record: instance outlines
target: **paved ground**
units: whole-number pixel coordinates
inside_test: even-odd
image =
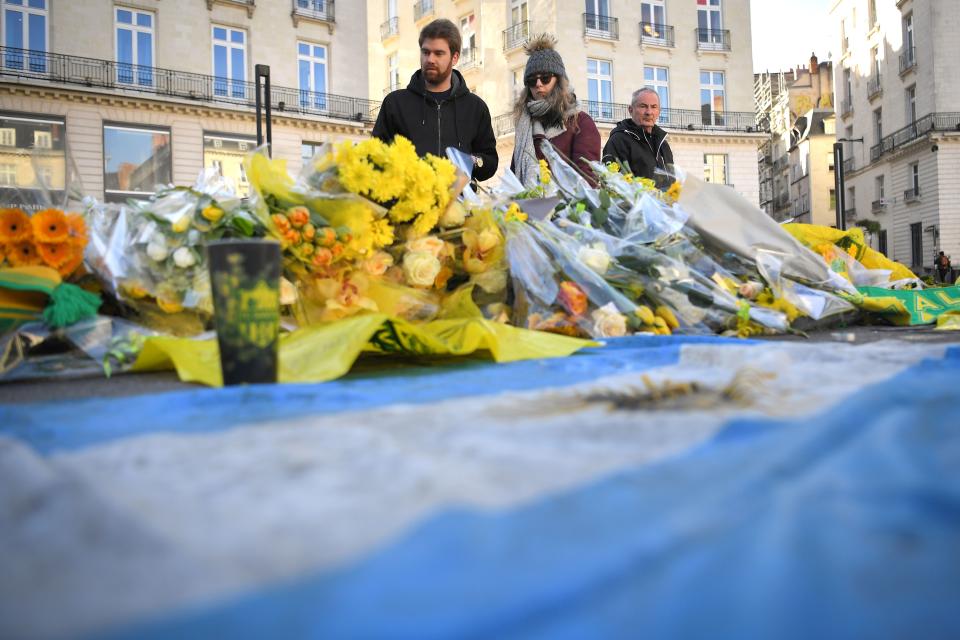
[[[94,368],[86,372],[78,371],[73,377],[57,379],[41,379],[0,382],[0,403],[27,403],[90,397],[119,397],[186,389],[197,388],[197,385],[180,382],[174,372],[165,372],[119,375],[109,379],[102,378]],[[811,333],[808,338],[791,335],[762,338],[767,340],[801,342],[808,340],[815,342],[837,342],[857,344],[888,340],[930,343],[960,343],[960,331],[935,331],[932,326],[916,327],[866,327],[858,326]]]

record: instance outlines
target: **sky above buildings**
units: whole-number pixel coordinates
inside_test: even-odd
[[[808,64],[811,52],[815,52],[821,62],[830,59],[829,54],[838,46],[833,41],[833,25],[829,15],[831,0],[750,0],[752,29],[753,65],[755,72],[785,70],[801,65]]]

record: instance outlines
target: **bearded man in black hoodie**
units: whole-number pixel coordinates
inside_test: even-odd
[[[673,157],[672,151],[666,140],[666,132],[656,124],[660,114],[660,105],[659,96],[655,90],[645,87],[634,92],[628,111],[631,117],[620,121],[611,133],[603,149],[602,161],[607,163],[616,161],[627,168],[634,176],[653,179],[659,188],[665,189],[674,181],[663,173],[657,174],[658,169],[662,172],[672,171]]]
[[[453,68],[459,60],[462,39],[456,25],[445,19],[437,19],[424,27],[419,36],[421,69],[413,74],[407,88],[391,92],[383,101],[372,135],[388,143],[398,134],[412,141],[419,156],[430,153],[444,158],[446,147],[454,147],[472,156],[474,160],[473,179],[485,180],[493,176],[498,167],[498,158],[489,109],[482,99],[470,92],[461,74]]]

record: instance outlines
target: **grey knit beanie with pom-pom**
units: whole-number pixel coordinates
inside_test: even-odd
[[[525,82],[531,77],[539,74],[550,73],[566,78],[564,63],[560,55],[554,48],[557,41],[554,37],[548,34],[541,34],[532,38],[524,47],[528,57],[523,78]]]

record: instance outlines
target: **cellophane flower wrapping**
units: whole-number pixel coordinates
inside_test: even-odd
[[[249,237],[255,235],[259,223],[244,201],[236,197],[217,172],[206,169],[193,187],[160,187],[150,199],[119,204],[88,202],[87,216],[90,223],[90,237],[86,257],[91,269],[124,306],[134,311],[140,322],[152,327],[178,334],[199,333],[208,324],[213,312],[212,295],[205,246],[207,242],[229,237]]]

